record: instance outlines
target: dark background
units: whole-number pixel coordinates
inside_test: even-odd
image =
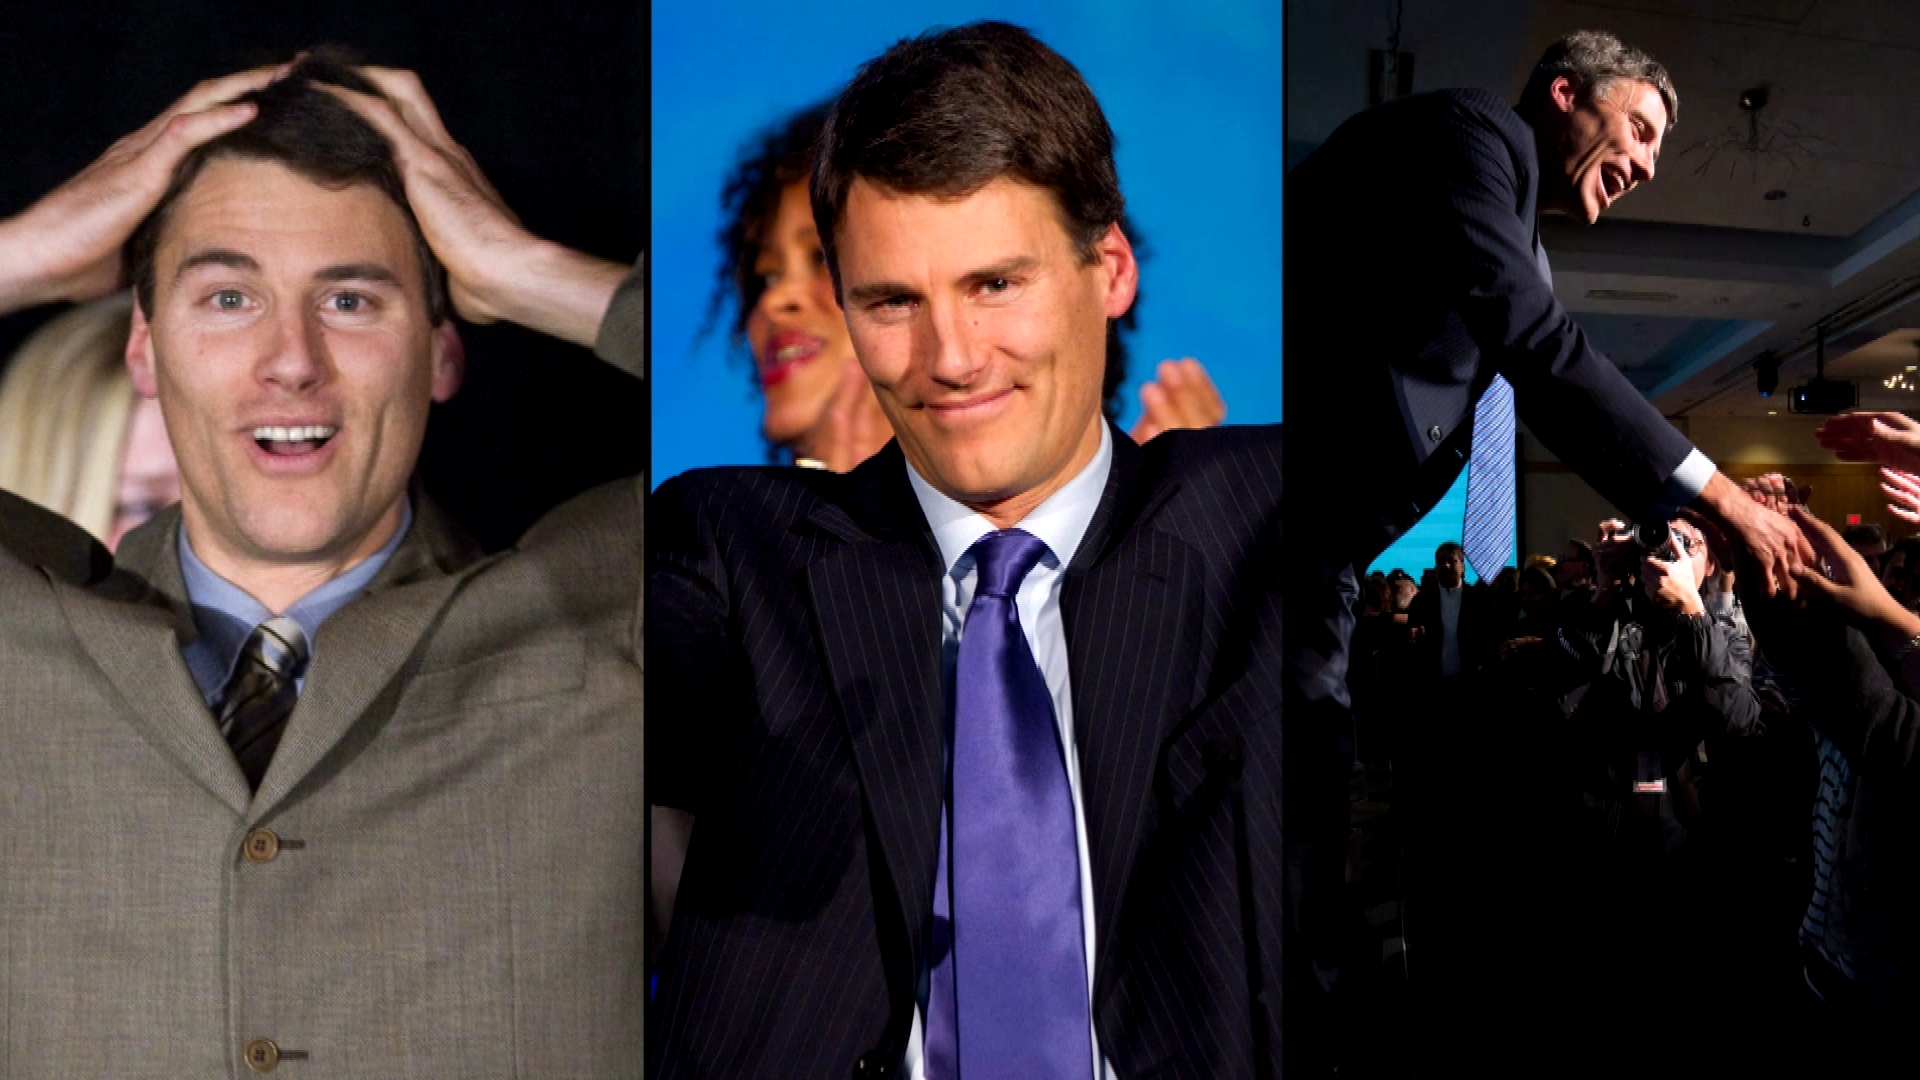
[[[347,45],[369,62],[417,71],[455,139],[464,144],[524,223],[540,236],[622,263],[632,263],[646,236],[647,29],[640,0],[572,0],[538,3],[439,3],[369,0],[259,6],[198,0],[152,5],[75,2],[0,5],[0,217],[13,215],[90,163],[116,139],[144,124],[200,80],[290,58],[299,48],[324,43]],[[419,469],[429,493],[491,551],[506,546],[547,509],[590,486],[644,470],[649,439],[646,389],[581,349],[513,325],[461,326],[469,367],[458,397],[434,408]],[[0,366],[32,331],[61,309],[49,306],[0,319]]]

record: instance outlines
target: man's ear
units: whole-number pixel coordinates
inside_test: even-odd
[[[466,363],[464,344],[458,332],[456,320],[449,315],[433,332],[432,357],[432,401],[445,402],[454,396],[463,381]]]
[[[1109,226],[1105,234],[1095,245],[1095,255],[1108,271],[1104,313],[1109,320],[1123,317],[1134,302],[1138,286],[1138,265],[1130,243],[1117,222]]]
[[[1578,92],[1573,80],[1568,76],[1563,75],[1554,79],[1549,88],[1549,97],[1555,108],[1562,114],[1570,114],[1577,104]]]
[[[124,354],[126,366],[137,395],[146,398],[157,398],[157,382],[151,330],[137,295],[131,311],[131,327]]]

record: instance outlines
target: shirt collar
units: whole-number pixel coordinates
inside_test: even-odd
[[[207,648],[194,651],[205,658],[209,671],[194,670],[197,681],[221,687],[252,630],[274,615],[257,599],[208,568],[193,549],[182,520],[178,535],[181,569],[200,644]],[[301,627],[311,647],[321,623],[361,593],[393,555],[411,527],[413,516],[410,499],[404,501],[400,526],[378,551],[341,575],[313,589],[283,612]]]
[[[1044,542],[1056,567],[1070,565],[1104,494],[1113,459],[1110,428],[1103,422],[1100,426],[1101,442],[1093,459],[1080,472],[1015,525]],[[978,539],[998,528],[987,518],[935,489],[908,462],[907,467],[910,483],[936,539],[947,575],[965,574],[956,567]]]

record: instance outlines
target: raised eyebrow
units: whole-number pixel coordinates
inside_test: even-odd
[[[402,285],[399,277],[387,267],[374,263],[352,263],[323,268],[314,274],[314,280],[329,283],[356,281],[385,284],[395,286]]]
[[[186,257],[176,270],[173,280],[176,284],[190,271],[202,266],[217,266],[253,272],[258,272],[261,268],[257,260],[246,254],[228,249],[215,248],[198,251]]]

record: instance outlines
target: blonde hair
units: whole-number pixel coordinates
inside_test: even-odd
[[[131,317],[131,292],[122,292],[80,306],[59,316],[32,335],[13,356],[0,379],[0,487],[66,516],[99,537],[106,537],[113,524],[124,447],[136,393],[123,361]]]

